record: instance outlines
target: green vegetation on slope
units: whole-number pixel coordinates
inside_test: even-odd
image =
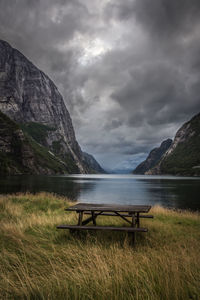
[[[71,155],[69,154],[65,154],[65,156],[61,159],[49,153],[48,149],[37,143],[31,138],[27,136],[28,139],[36,155],[36,159],[38,164],[39,164],[43,167],[47,167],[57,173],[79,173],[78,167],[76,165]]]
[[[52,149],[55,154],[58,155],[59,155],[62,149],[62,143],[61,145],[62,141],[63,140],[58,140],[60,141],[53,141],[52,145]]]
[[[13,121],[7,116],[0,111],[0,132],[4,131],[5,134],[9,134],[13,132],[13,130],[15,130],[19,129],[19,128],[18,124]],[[2,126],[2,124],[4,124],[5,122],[7,126]]]
[[[4,154],[1,150],[0,152],[0,175],[10,174],[12,172],[14,174],[18,173],[23,172],[23,171],[20,165],[14,158],[12,155],[5,153]]]
[[[35,159],[36,163],[45,169],[46,168],[50,169],[48,170],[53,170],[54,172],[59,174],[62,173],[67,173],[66,166],[65,164],[61,162],[61,160],[53,155],[54,154],[49,153],[48,149],[47,149],[33,140],[30,136],[26,135],[27,140],[31,146],[32,150],[33,150],[35,155]]]
[[[41,147],[43,146],[48,146],[46,142],[46,140],[48,136],[48,132],[50,131],[54,131],[57,129],[43,124],[34,122],[29,122],[31,123],[22,124],[20,125],[24,132],[25,132],[34,139],[32,141],[31,143],[37,154],[39,155],[38,160],[42,165],[43,166],[47,165],[48,167],[52,169],[57,173],[63,173],[63,168],[65,171],[65,173],[79,173],[79,170],[71,154],[69,153],[64,154],[66,155],[61,155],[63,147],[62,144],[62,139],[61,139],[57,141],[53,141],[51,151],[57,156],[61,158],[57,158],[61,160],[65,163],[65,166],[63,165],[58,164],[58,160],[49,155],[48,148]],[[34,143],[35,140],[38,143]],[[36,144],[39,143],[40,145]],[[61,171],[60,169],[61,166]]]
[[[28,123],[22,124],[20,125],[24,132],[26,132],[37,142],[43,145],[46,145],[46,140],[49,131],[55,131],[56,129],[52,127],[39,123],[34,122],[30,122]]]
[[[194,137],[191,137],[186,143],[182,143],[178,145],[172,154],[170,155],[162,162],[161,167],[162,173],[168,174],[166,173],[177,175],[175,174],[188,175],[200,175],[200,138],[197,136]],[[194,166],[198,166],[195,169]]]
[[[67,231],[56,231],[56,225],[64,223],[77,224],[77,214],[63,211],[70,204],[65,198],[57,197],[50,194],[41,193],[36,195],[27,194],[21,195],[0,196],[0,245],[1,249],[0,264],[0,299],[7,299],[106,299],[135,299],[162,300],[199,299],[200,291],[200,258],[199,254],[200,242],[200,217],[198,213],[172,211],[158,207],[151,209],[156,219],[150,220],[142,220],[142,225],[149,227],[149,232],[144,234],[138,234],[135,248],[130,246],[127,234],[112,232],[98,232],[88,233],[84,232],[79,235],[71,234]],[[98,224],[113,225],[125,224],[117,218],[105,217],[99,217]]]
[[[186,175],[192,175],[190,176],[196,175],[200,176],[200,118],[199,116],[195,116],[191,121],[187,123],[186,122],[186,126],[189,123],[190,127],[194,134],[183,142],[178,144],[174,151],[170,155],[166,157],[161,164],[161,172],[165,174],[170,174],[177,175],[175,174]]]
[[[9,172],[9,170],[13,170],[12,171],[21,169],[20,168],[20,156],[21,144],[20,140],[16,138],[16,132],[20,129],[17,123],[16,123],[0,111],[0,140],[2,140],[2,144],[7,143],[7,140],[10,140],[10,144],[13,150],[11,153],[3,151],[1,147],[0,152],[0,174],[5,174]]]
[[[0,140],[2,140],[3,149],[0,150],[0,174],[32,173],[35,174],[40,173],[66,173],[66,168],[64,164],[59,161],[59,159],[50,154],[46,148],[40,145],[34,140],[26,133],[23,136],[23,133],[20,134],[20,128],[17,124],[4,114],[0,111]]]
[[[71,154],[70,153],[66,153],[63,157],[63,161],[66,163],[66,167],[69,173],[72,174],[80,173],[80,172]]]

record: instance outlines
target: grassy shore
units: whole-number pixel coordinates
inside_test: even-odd
[[[200,291],[200,215],[192,212],[177,212],[158,207],[154,207],[151,212],[156,218],[142,221],[142,226],[147,226],[150,232],[138,234],[134,249],[129,243],[129,238],[125,233],[109,232],[84,232],[79,236],[71,234],[67,231],[56,231],[56,225],[64,223],[77,224],[77,214],[63,211],[70,203],[67,199],[49,194],[41,193],[36,195],[26,194],[0,196],[0,246],[1,250],[0,263],[0,299],[82,299],[150,299],[154,300],[199,299]],[[123,220],[113,217],[99,217],[98,224],[115,225],[122,224]]]

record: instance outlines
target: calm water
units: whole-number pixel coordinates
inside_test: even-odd
[[[165,176],[146,176],[124,175],[93,175],[47,176],[29,176],[13,176],[0,178],[0,193],[11,193],[28,191],[33,193],[43,191],[53,192],[81,202],[132,204],[148,204],[153,205],[158,204],[164,206],[185,209],[200,210],[200,178]]]

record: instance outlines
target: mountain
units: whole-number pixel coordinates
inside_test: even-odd
[[[19,174],[23,173],[34,174],[51,174],[62,173],[66,172],[66,165],[60,159],[55,157],[52,153],[42,146],[36,143],[32,138],[25,134],[24,134],[18,124],[13,121],[7,116],[0,112],[0,174]]]
[[[172,143],[172,141],[171,139],[167,139],[161,143],[160,147],[156,148],[153,149],[149,154],[146,160],[141,163],[137,166],[133,172],[133,174],[144,174],[154,167],[160,160],[164,153],[168,150]]]
[[[31,136],[37,143],[46,148],[61,159],[67,165],[66,172],[73,173],[90,173],[92,168],[85,161],[83,153],[76,139],[70,115],[65,105],[62,97],[52,80],[40,70],[21,53],[17,50],[13,48],[6,42],[0,40],[0,110],[10,118],[20,125],[24,132]]]
[[[116,168],[118,169],[113,169],[107,170],[109,174],[120,174],[118,175],[127,174],[131,174],[132,173],[132,169],[122,168],[124,169],[120,169]]]
[[[85,152],[83,152],[84,161],[87,166],[91,169],[91,173],[100,173],[105,174],[106,172],[95,159],[93,156]]]
[[[163,156],[157,165],[146,174],[167,174],[189,176],[200,176],[200,113],[193,117],[190,121],[186,122],[177,132],[174,139],[173,143]]]

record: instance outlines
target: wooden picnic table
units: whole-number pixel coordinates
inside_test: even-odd
[[[125,231],[131,233],[133,238],[133,243],[135,240],[135,232],[148,232],[147,228],[140,228],[140,218],[153,218],[153,215],[147,215],[151,208],[151,206],[145,205],[129,205],[107,204],[80,203],[76,204],[64,210],[68,211],[76,211],[78,214],[78,225],[60,225],[56,227],[59,229],[69,229],[73,231],[76,230],[102,230],[121,231]],[[113,216],[111,217],[117,216],[121,218],[131,226],[127,227],[121,226],[122,227],[106,226],[97,226],[96,221],[98,216]],[[83,220],[84,214],[91,216]],[[86,226],[89,222],[93,222],[93,226]]]

